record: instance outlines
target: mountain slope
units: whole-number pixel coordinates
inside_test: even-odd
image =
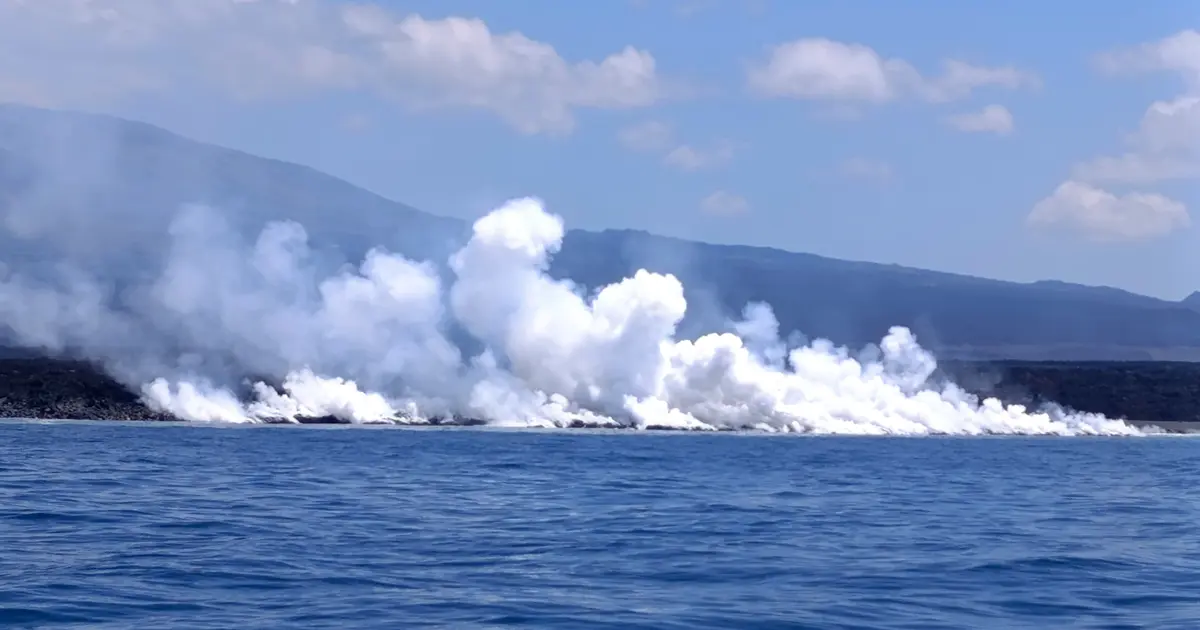
[[[463,222],[418,211],[309,168],[190,140],[149,125],[103,116],[0,105],[0,213],[7,229],[0,232],[5,262],[27,266],[49,265],[68,248],[73,258],[88,257],[117,276],[141,274],[160,253],[175,210],[185,203],[209,203],[225,210],[238,230],[253,235],[268,221],[291,218],[304,225],[316,245],[328,248],[344,260],[355,261],[374,245],[441,263],[470,227]],[[678,274],[688,288],[690,310],[684,333],[713,329],[751,300],[771,303],[783,328],[856,346],[876,341],[893,325],[912,326],[925,344],[951,355],[1013,358],[1112,359],[1200,358],[1200,311],[1185,305],[1104,287],[1088,287],[1053,281],[1023,284],[887,265],[846,261],[764,248],[696,243],[626,230],[570,231],[551,272],[591,287],[617,280],[641,267]]]
[[[1181,304],[1186,307],[1195,310],[1200,311],[1200,291],[1195,291],[1190,294],[1181,301]]]
[[[1141,359],[1175,358],[1189,360],[1200,356],[1200,314],[1178,303],[1107,289],[1052,283],[1021,284],[877,264],[853,262],[759,248],[695,244],[687,265],[661,261],[654,266],[709,285],[727,308],[758,299],[772,304],[784,330],[799,330],[811,337],[825,337],[856,346],[876,340],[892,325],[905,325],[913,328],[927,345],[940,349],[943,354],[980,358]],[[623,272],[601,262],[606,253],[629,241],[632,235],[575,233],[569,236],[559,261],[565,274],[590,285],[613,280]],[[670,239],[637,234],[638,251],[650,251],[658,244],[672,244]],[[627,255],[625,273],[633,268]]]

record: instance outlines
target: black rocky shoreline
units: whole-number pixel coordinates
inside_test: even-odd
[[[947,378],[973,394],[996,397],[1006,403],[1020,403],[1034,410],[1045,403],[1056,403],[1071,410],[1099,413],[1111,418],[1124,418],[1137,425],[1155,425],[1172,432],[1200,432],[1200,363],[1166,362],[990,362],[944,361],[934,379]],[[172,421],[177,419],[146,407],[137,395],[86,362],[65,359],[0,357],[0,418],[142,421]],[[473,425],[481,421],[456,418],[435,421],[431,424]],[[333,424],[341,422],[333,417],[301,419],[303,424]]]

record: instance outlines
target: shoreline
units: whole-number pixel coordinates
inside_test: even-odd
[[[976,396],[997,398],[1006,404],[1023,404],[1032,411],[1048,402],[1076,411],[1098,413],[1114,419],[1125,418],[1127,423],[1137,428],[1157,427],[1168,433],[1200,433],[1200,364],[1171,362],[1054,362],[1004,361],[980,362],[956,360],[942,362],[931,380],[934,385],[949,380]],[[86,362],[67,359],[23,357],[0,357],[0,418],[38,420],[172,422],[180,419],[146,408],[139,396]],[[480,426],[482,421],[464,418],[409,425],[414,426]],[[298,424],[317,425],[349,424],[330,417],[303,418]],[[613,430],[617,427],[596,427],[580,425],[567,428]],[[654,432],[680,431],[674,428],[646,428]],[[297,424],[283,421],[264,424]]]
[[[288,427],[296,429],[401,430],[427,431],[448,430],[474,430],[504,432],[563,432],[593,434],[632,435],[639,434],[662,435],[703,435],[708,434],[738,436],[874,439],[922,439],[935,438],[968,439],[995,438],[1100,439],[1127,439],[1131,437],[1179,437],[1193,435],[1200,436],[1200,423],[1159,423],[1126,421],[1133,428],[1158,430],[1134,436],[1126,436],[1115,434],[1086,434],[1064,435],[1052,433],[988,433],[970,434],[933,432],[926,434],[873,434],[772,432],[752,429],[696,429],[665,427],[623,427],[588,425],[561,427],[515,426],[493,425],[481,422],[459,423],[399,423],[377,422],[355,423],[338,421],[318,422],[255,422],[251,423],[201,422],[178,420],[122,420],[55,418],[21,418],[0,416],[0,423],[134,425],[158,427],[229,428],[262,429]]]

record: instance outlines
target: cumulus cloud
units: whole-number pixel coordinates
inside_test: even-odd
[[[1173,98],[1154,102],[1149,105],[1135,130],[1124,137],[1125,150],[1116,155],[1103,155],[1075,164],[1072,169],[1072,179],[1060,185],[1054,193],[1037,204],[1028,217],[1030,225],[1054,225],[1075,227],[1096,241],[1144,240],[1162,236],[1191,224],[1186,205],[1158,193],[1143,190],[1111,192],[1103,188],[1145,186],[1169,180],[1192,179],[1200,177],[1200,83],[1200,32],[1186,30],[1162,39],[1096,55],[1096,65],[1101,71],[1113,75],[1155,72],[1171,72],[1177,74],[1186,86],[1184,92]]]
[[[724,140],[715,142],[708,146],[699,146],[678,142],[673,126],[660,121],[647,121],[622,128],[618,133],[618,140],[622,146],[634,152],[660,154],[665,165],[684,171],[697,171],[724,166],[733,160],[734,154],[733,144]]]
[[[44,105],[88,106],[157,91],[214,88],[237,98],[269,98],[315,90],[360,90],[379,94],[411,108],[468,108],[492,112],[525,133],[564,132],[572,129],[577,108],[620,109],[645,107],[667,95],[652,54],[628,45],[599,60],[567,60],[552,46],[516,32],[494,32],[483,20],[455,16],[439,19],[394,14],[378,5],[310,0],[93,0],[84,3],[72,0],[0,0],[0,55],[23,62],[0,66],[0,98]]]
[[[1175,179],[1188,179],[1200,177],[1200,96],[1185,95],[1168,101],[1159,101],[1150,105],[1136,130],[1125,139],[1129,150],[1117,156],[1101,156],[1074,166],[1074,176],[1079,179],[1095,182],[1118,182],[1132,184],[1143,184]]]
[[[1190,225],[1190,217],[1184,204],[1159,194],[1135,192],[1120,196],[1082,182],[1068,181],[1062,184],[1049,196],[1036,204],[1027,219],[1029,226],[1039,228],[1056,228],[1077,231],[1090,240],[1101,242],[1142,241],[1162,236]]]
[[[1159,40],[1102,53],[1096,57],[1097,66],[1104,72],[1115,75],[1158,72],[1169,72],[1177,74],[1186,86],[1184,92],[1174,98],[1153,102],[1143,115],[1136,130],[1125,137],[1126,151],[1116,156],[1100,156],[1076,165],[1072,176],[1083,181],[1134,184],[1145,184],[1174,179],[1190,179],[1200,177],[1200,33],[1194,30],[1186,30]]]
[[[763,97],[829,101],[881,103],[904,98],[914,98],[935,104],[968,98],[976,89],[987,87],[1014,89],[1039,85],[1037,76],[1011,66],[991,67],[974,65],[960,60],[943,60],[940,75],[926,77],[907,61],[897,58],[886,58],[872,48],[861,44],[841,42],[823,38],[805,38],[777,45],[770,49],[766,59],[752,65],[747,74],[747,84],[751,91]]]
[[[963,132],[976,133],[993,133],[999,135],[1008,135],[1013,131],[1014,127],[1013,117],[1007,108],[1000,105],[989,105],[977,112],[966,113],[949,116],[946,120],[947,124]]]
[[[1166,71],[1177,73],[1192,84],[1193,89],[1200,84],[1200,33],[1192,29],[1188,29],[1156,41],[1104,52],[1096,56],[1096,65],[1104,72],[1116,75]]]
[[[1193,159],[1185,157],[1175,157],[1134,152],[1128,152],[1117,156],[1099,156],[1075,165],[1072,170],[1073,177],[1079,180],[1097,183],[1106,182],[1134,185],[1149,184],[1169,180],[1200,178],[1200,164]]]
[[[1154,152],[1168,152],[1178,150],[1194,151],[1200,132],[1200,97],[1193,95],[1187,95],[1168,101],[1159,101],[1152,104],[1144,115],[1137,131],[1130,140],[1138,149]]]
[[[718,190],[705,197],[701,202],[700,207],[703,212],[710,215],[730,217],[743,215],[749,212],[750,208],[747,200],[740,196],[724,190]]]

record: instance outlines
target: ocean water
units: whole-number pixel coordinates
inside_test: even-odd
[[[822,438],[777,436],[321,427],[212,427],[86,423],[0,422],[0,627],[175,628],[787,628],[854,629],[1021,628],[1200,628],[1200,441],[1186,438]]]

